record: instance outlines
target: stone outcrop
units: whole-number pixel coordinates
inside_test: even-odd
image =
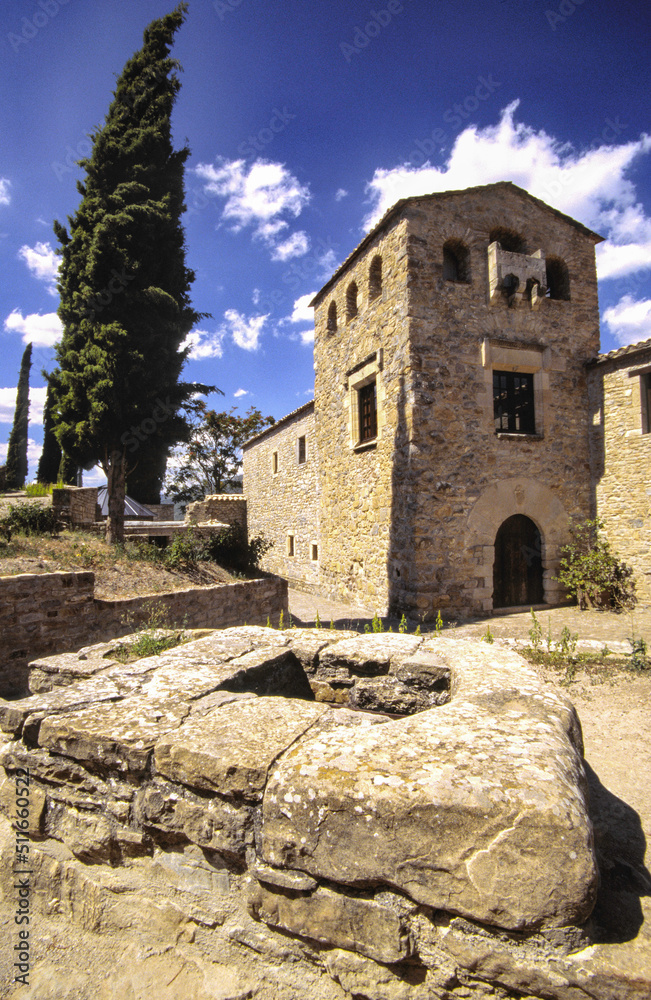
[[[222,963],[229,948],[245,946],[272,962],[291,957],[296,994],[309,965],[356,998],[455,998],[484,995],[480,983],[491,983],[496,997],[527,994],[560,1000],[642,998],[640,980],[605,968],[596,948],[585,951],[598,878],[585,794],[580,727],[572,706],[560,692],[546,685],[516,652],[477,642],[396,635],[357,636],[326,630],[279,632],[249,625],[217,632],[162,654],[126,664],[112,662],[92,675],[12,703],[0,703],[0,723],[5,739],[0,758],[7,776],[0,790],[1,811],[14,820],[14,777],[21,768],[30,770],[29,859],[44,904],[89,920],[95,930],[129,924],[136,912],[165,940],[192,939],[197,928],[204,958]],[[440,700],[443,680],[447,702],[402,706],[409,714],[364,712],[315,700],[314,691],[327,678],[351,690],[374,681]],[[12,831],[3,835],[0,889],[10,899]],[[72,678],[64,657],[61,676]]]

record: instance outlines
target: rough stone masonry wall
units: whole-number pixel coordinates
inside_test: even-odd
[[[651,519],[649,515],[651,499],[651,433],[643,427],[643,406],[640,369],[651,370],[651,348],[633,354],[628,353],[601,360],[590,369],[590,380],[596,513],[604,522],[607,536],[615,553],[634,569],[638,599],[645,603],[651,602]]]
[[[0,707],[4,743],[0,760],[7,777],[0,789],[0,810],[13,819],[17,784],[27,770],[29,806],[21,843],[33,883],[32,907],[88,921],[96,932],[136,924],[143,943],[143,958],[182,942],[189,961],[225,963],[245,976],[232,997],[254,992],[247,975],[260,973],[265,996],[405,1000],[534,997],[643,1000],[649,994],[650,974],[628,949],[591,943],[588,919],[596,899],[597,869],[585,792],[580,726],[571,703],[513,651],[462,640],[245,627],[216,633],[160,655],[125,664],[99,660],[92,676]],[[385,693],[407,687],[414,693],[430,690],[444,674],[451,680],[447,700],[403,718],[338,709],[313,700],[313,681],[376,681]],[[11,899],[17,833],[0,824],[0,892]]]
[[[246,532],[247,524],[247,502],[246,497],[239,494],[219,494],[206,496],[203,500],[189,504],[186,510],[185,519],[186,523],[191,524],[210,522],[218,522],[223,524],[238,525]]]
[[[315,306],[315,408],[317,441],[319,456],[319,510],[321,537],[320,577],[322,586],[335,595],[350,599],[361,599],[382,614],[387,612],[390,602],[387,565],[394,525],[404,514],[396,503],[395,454],[406,447],[410,418],[410,389],[407,296],[403,294],[408,282],[406,223],[402,219],[378,235]],[[356,447],[358,436],[356,404],[358,379],[376,377],[378,416],[377,442],[365,447]],[[369,275],[371,261],[379,254],[382,259],[382,294],[370,298]],[[358,287],[358,313],[353,319],[347,320],[347,290],[354,280]],[[338,320],[336,332],[328,330],[328,313],[332,302],[336,303]]]
[[[0,652],[0,697],[21,695],[27,688],[27,661],[38,656],[77,649],[91,642],[97,642],[126,634],[148,621],[153,606],[161,608],[170,624],[192,628],[202,627],[223,628],[245,623],[265,625],[268,617],[277,623],[281,612],[288,614],[286,581],[274,577],[114,601],[94,599],[94,574],[90,572],[0,576],[0,627],[3,640]]]
[[[591,507],[588,406],[585,364],[598,350],[599,322],[593,237],[507,186],[459,192],[442,200],[423,201],[408,209],[409,303],[414,398],[409,447],[402,452],[400,479],[408,496],[408,515],[394,523],[390,564],[402,573],[390,581],[398,603],[408,603],[430,616],[440,607],[451,612],[492,609],[494,542],[499,525],[512,514],[524,514],[534,521],[542,534],[545,598],[551,604],[562,596],[554,577],[570,517],[587,517]],[[569,271],[570,301],[541,298],[534,309],[526,298],[513,309],[502,294],[489,302],[487,257],[491,228],[500,226],[513,230],[524,239],[523,254],[542,253],[564,259]],[[492,370],[534,372],[536,434],[495,434],[493,415]],[[470,282],[443,280],[443,244],[450,239],[462,240],[469,249]]]
[[[52,491],[52,505],[58,520],[69,524],[73,527],[87,525],[93,523],[97,520],[97,487],[55,487]]]
[[[247,497],[248,537],[262,535],[274,545],[262,561],[262,567],[287,579],[294,588],[313,590],[318,586],[323,541],[319,537],[317,482],[318,455],[316,441],[313,404],[309,403],[265,431],[243,449],[244,488]],[[298,462],[298,440],[301,436],[305,438],[305,462]],[[274,455],[277,456],[277,471],[274,473]],[[290,535],[293,540],[293,554],[290,554]]]

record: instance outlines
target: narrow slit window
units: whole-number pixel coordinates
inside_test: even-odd
[[[274,451],[272,454],[272,472],[274,475],[278,473],[278,452]]]
[[[646,434],[651,433],[651,373],[645,373],[640,376],[640,388],[642,411],[642,433]]]
[[[534,375],[529,373],[493,371],[494,424],[496,433],[508,433],[535,434],[534,394]]]
[[[311,555],[312,561],[318,561],[318,545],[316,544],[312,544],[311,547]]]
[[[359,415],[359,439],[360,443],[373,440],[377,437],[377,405],[376,382],[372,381],[358,390]]]
[[[288,557],[294,557],[295,553],[295,544],[294,535],[288,533],[287,538],[287,553]]]
[[[298,446],[297,450],[298,458],[298,464],[304,464],[306,461],[306,436],[298,436]]]

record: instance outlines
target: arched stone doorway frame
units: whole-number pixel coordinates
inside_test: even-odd
[[[541,534],[544,602],[553,605],[562,599],[564,591],[554,578],[558,572],[561,546],[567,541],[568,533],[569,515],[556,495],[550,488],[533,479],[522,477],[516,477],[500,481],[485,489],[472,507],[468,517],[468,542],[477,566],[478,587],[475,596],[484,611],[492,611],[493,573],[495,550],[495,539],[499,528],[506,519],[515,514],[523,514],[534,522]]]

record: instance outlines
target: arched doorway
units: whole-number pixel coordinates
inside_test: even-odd
[[[544,600],[542,557],[542,543],[540,531],[531,519],[521,514],[515,514],[504,521],[499,527],[495,540],[495,551],[493,581],[493,608],[540,604]]]

